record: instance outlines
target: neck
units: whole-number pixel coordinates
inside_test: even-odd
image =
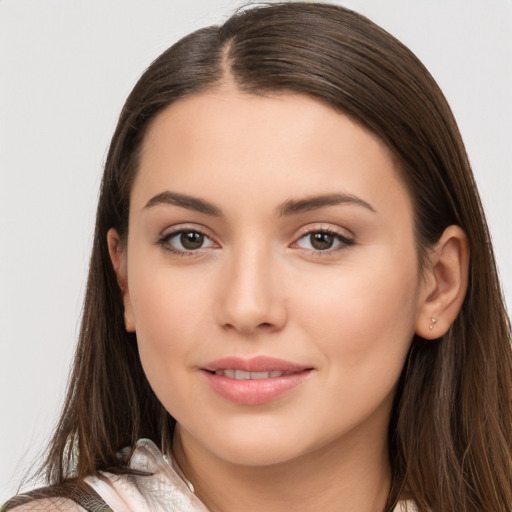
[[[272,512],[286,512],[290,510],[313,511],[352,511],[367,512],[384,511],[391,481],[386,436],[375,436],[375,432],[360,431],[289,461],[265,466],[248,466],[235,464],[221,459],[194,442],[187,433],[177,426],[173,442],[174,455],[181,469],[194,486],[196,494],[200,497],[211,512],[234,512],[242,509],[247,512],[265,511]]]

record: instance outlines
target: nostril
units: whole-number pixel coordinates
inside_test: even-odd
[[[258,300],[254,297],[250,297],[245,299],[238,294],[233,294],[230,296],[224,297],[216,303],[215,312],[216,320],[222,327],[224,331],[238,331],[244,334],[248,334],[260,332],[268,333],[282,329],[286,323],[287,315],[283,302],[279,298],[273,297],[262,298]]]

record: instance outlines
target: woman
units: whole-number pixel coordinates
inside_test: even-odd
[[[102,186],[79,346],[66,404],[45,465],[50,486],[26,498],[15,498],[7,509],[25,510],[105,507],[115,510],[402,510],[508,511],[511,507],[510,328],[502,300],[483,212],[458,130],[444,97],[424,67],[402,44],[364,18],[338,6],[290,3],[252,9],[234,16],[220,27],[209,27],[187,36],[159,57],[144,74],[126,102],[110,147]]]

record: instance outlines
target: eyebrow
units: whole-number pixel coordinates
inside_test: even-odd
[[[348,194],[335,193],[335,194],[322,195],[310,197],[304,199],[296,200],[291,199],[284,202],[281,206],[277,208],[277,214],[280,216],[287,216],[294,215],[330,206],[334,206],[344,204],[353,204],[364,208],[376,214],[376,211],[369,203],[358,197]]]
[[[172,205],[195,211],[217,217],[223,216],[221,210],[212,204],[202,199],[187,195],[169,191],[165,191],[155,196],[148,201],[144,208],[148,209],[158,205]]]
[[[330,206],[334,206],[344,204],[356,204],[376,214],[376,211],[369,203],[356,196],[349,194],[336,193],[316,196],[296,200],[290,199],[284,202],[281,206],[277,207],[276,212],[278,216],[290,216]],[[160,205],[172,205],[195,211],[217,217],[223,216],[222,211],[214,205],[202,199],[187,195],[169,191],[164,191],[151,198],[146,204],[144,209],[148,209]]]

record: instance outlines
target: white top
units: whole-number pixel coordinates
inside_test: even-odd
[[[105,478],[97,477],[90,477],[85,480],[107,503],[116,512],[208,512],[206,506],[198,499],[190,488],[188,483],[179,474],[179,469],[174,465],[172,460],[164,456],[152,441],[144,439],[138,441],[129,466],[133,469],[154,473],[151,477],[131,475],[109,475]],[[395,509],[395,512],[418,512],[412,502],[400,502]]]
[[[152,473],[151,476],[101,474],[101,476],[87,477],[86,481],[105,501],[115,512],[208,512],[208,510],[189,488],[188,484],[177,472],[172,460],[164,456],[152,441],[145,439],[141,439],[137,443],[129,464],[130,469]]]
[[[98,476],[87,477],[85,480],[108,505],[113,512],[209,512],[206,507],[193,492],[192,484],[188,483],[172,460],[163,455],[152,441],[145,439],[140,439],[137,443],[129,464],[130,469],[151,473],[151,476],[147,476],[128,474],[116,475],[105,472]],[[68,499],[56,498],[34,501],[15,508],[13,512],[57,511],[76,512],[84,512],[84,508]],[[412,502],[401,501],[395,508],[393,512],[417,512],[417,509]]]

